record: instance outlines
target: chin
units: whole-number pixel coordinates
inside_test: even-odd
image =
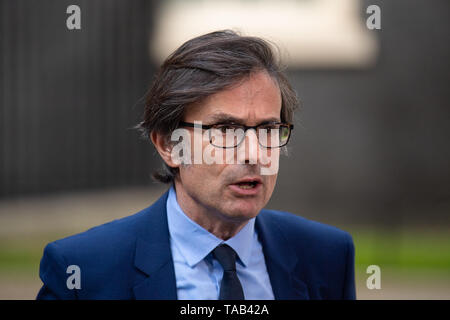
[[[240,220],[249,220],[257,216],[260,211],[263,208],[259,205],[254,203],[246,203],[243,201],[235,201],[238,203],[236,203],[230,208],[229,206],[224,212],[228,212],[227,216],[233,219]]]

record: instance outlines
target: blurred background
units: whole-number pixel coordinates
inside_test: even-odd
[[[337,226],[351,233],[355,241],[357,298],[362,299],[450,299],[450,67],[450,3],[445,0],[399,0],[395,1],[323,0],[160,1],[80,0],[0,0],[0,299],[34,299],[41,285],[38,270],[44,246],[49,242],[82,231],[99,224],[132,214],[152,204],[168,187],[152,182],[150,175],[161,163],[149,142],[142,140],[132,127],[139,122],[143,107],[143,98],[157,68],[166,55],[189,38],[218,29],[231,28],[244,34],[261,36],[278,44],[291,81],[302,102],[302,109],[296,114],[295,130],[289,146],[289,156],[282,158],[277,187],[268,207],[292,212],[310,219]],[[68,30],[66,8],[73,3],[81,8],[81,30]],[[381,289],[368,289],[366,268],[377,264],[381,270]],[[381,8],[381,29],[370,30],[365,23],[372,14],[365,11],[371,4]]]

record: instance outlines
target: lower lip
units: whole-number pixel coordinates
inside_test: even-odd
[[[249,196],[258,194],[262,187],[262,185],[263,184],[259,183],[257,185],[252,188],[246,189],[240,188],[239,185],[235,184],[230,185],[230,189],[231,188],[233,192],[240,195]]]

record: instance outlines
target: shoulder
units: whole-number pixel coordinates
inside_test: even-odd
[[[134,265],[137,239],[153,234],[158,234],[164,227],[164,206],[166,197],[164,196],[152,205],[132,215],[100,225],[83,232],[49,243],[44,250],[40,265],[40,277],[44,284],[38,295],[38,299],[61,298],[65,299],[82,298],[130,298],[130,277],[136,273]],[[78,267],[81,273],[81,290],[68,290],[66,284],[67,272],[71,266]]]
[[[303,256],[316,259],[321,257],[329,261],[336,259],[340,260],[347,255],[353,255],[354,248],[352,236],[348,232],[333,226],[310,220],[300,216],[287,212],[272,210],[263,210],[260,214],[262,222],[273,232],[279,232],[278,236],[283,238],[297,252]]]
[[[262,210],[260,214],[267,222],[275,225],[282,230],[284,235],[289,238],[295,240],[309,240],[330,242],[331,241],[347,241],[351,236],[348,232],[333,226],[307,219],[303,217],[287,212],[272,210]]]
[[[260,224],[264,224],[264,232],[271,235],[265,239],[278,243],[279,251],[289,252],[289,257],[295,257],[296,262],[294,272],[296,279],[300,279],[308,288],[308,294],[311,299],[355,299],[354,272],[354,246],[352,236],[347,232],[335,227],[314,221],[286,212],[271,210],[263,210],[260,214]]]
[[[92,228],[86,231],[61,239],[52,242],[47,245],[44,250],[41,262],[41,272],[45,272],[45,270],[49,264],[58,265],[83,265],[85,269],[93,268],[105,271],[117,268],[132,267],[135,251],[137,238],[145,238],[149,235],[161,233],[160,229],[164,229],[164,216],[165,204],[167,197],[164,195],[152,205],[140,211],[129,216],[106,223]]]
[[[113,251],[116,255],[121,249],[125,249],[134,244],[137,237],[145,237],[146,235],[154,233],[161,229],[165,223],[164,218],[165,206],[167,198],[167,192],[150,206],[136,213],[92,228],[88,230],[50,243],[49,245],[56,247],[63,252],[69,252],[73,254],[95,254],[98,252],[104,252]]]
[[[139,230],[142,229],[142,223],[146,218],[149,213],[149,207],[139,212],[129,216],[106,223],[89,229],[89,230],[51,242],[48,246],[57,249],[63,253],[70,253],[73,255],[82,255],[88,253],[93,254],[107,251],[108,248],[113,249],[117,252],[118,249],[126,247],[134,242],[135,237]]]
[[[90,229],[84,232],[51,242],[44,249],[40,265],[39,275],[44,284],[38,294],[37,299],[126,299],[130,298],[130,275],[134,274],[134,262],[137,235],[144,232],[144,226],[148,227],[154,213],[149,207],[137,213]],[[78,273],[82,290],[70,290],[66,282],[69,278],[69,272],[75,272],[74,275]]]

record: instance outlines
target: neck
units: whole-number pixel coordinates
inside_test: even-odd
[[[223,240],[227,240],[237,234],[248,222],[248,220],[236,220],[229,217],[215,209],[205,205],[188,194],[183,187],[178,181],[175,181],[175,185],[177,201],[182,210],[189,218],[208,231],[217,237]]]

